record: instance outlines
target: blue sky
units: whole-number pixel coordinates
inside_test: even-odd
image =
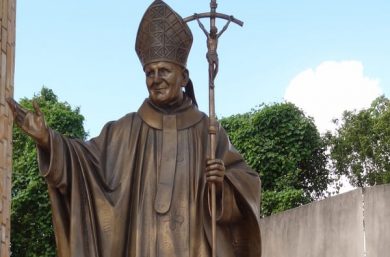
[[[319,1],[307,0],[281,1],[245,0],[241,1],[219,0],[218,12],[231,14],[244,21],[244,28],[232,24],[220,39],[219,47],[220,69],[216,82],[216,110],[219,117],[246,112],[262,103],[280,102],[286,100],[292,101],[315,119],[321,131],[331,128],[328,121],[345,110],[365,107],[379,94],[390,96],[390,1],[336,0]],[[15,98],[31,97],[40,90],[43,85],[54,90],[61,100],[69,102],[73,106],[79,106],[86,119],[85,126],[92,136],[96,136],[105,123],[137,109],[147,95],[142,68],[134,50],[135,37],[141,17],[151,1],[97,0],[59,0],[55,1],[43,0],[25,1],[17,1],[17,18],[15,84]],[[194,42],[188,63],[188,68],[195,86],[196,94],[201,110],[207,111],[207,72],[205,36],[194,22],[190,24],[194,36]],[[209,10],[209,0],[176,1],[166,0],[168,4],[184,17]]]

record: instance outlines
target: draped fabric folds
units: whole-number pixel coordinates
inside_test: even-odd
[[[207,194],[208,188],[204,174],[208,148],[208,120],[205,114],[198,110],[187,98],[185,102],[180,108],[165,114],[146,100],[137,113],[128,114],[119,120],[107,123],[99,136],[85,142],[74,139],[70,139],[50,130],[51,152],[46,153],[39,149],[39,163],[41,172],[48,184],[53,213],[53,220],[59,257],[211,257],[210,242],[210,219]],[[261,253],[261,246],[259,222],[260,184],[258,174],[249,169],[240,156],[230,143],[224,130],[220,128],[217,137],[217,158],[224,160],[226,171],[223,194],[219,201],[217,233],[218,247],[218,256],[230,257],[259,257]],[[169,156],[176,160],[172,191],[169,197],[169,208],[166,213],[157,212],[155,207],[156,195],[160,177],[164,177],[164,165],[161,165],[164,146],[164,115],[175,115],[176,119],[177,149],[175,156]],[[164,202],[168,197],[160,197]]]

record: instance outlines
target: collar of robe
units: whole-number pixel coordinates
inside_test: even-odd
[[[177,159],[178,130],[186,129],[198,123],[205,115],[195,107],[190,99],[186,97],[184,100],[182,105],[177,108],[168,111],[157,107],[150,100],[146,99],[138,111],[138,114],[144,122],[153,128],[162,130],[162,146],[161,163],[158,169],[158,178],[156,195],[154,205],[155,210],[157,213],[164,214],[169,211],[172,199],[172,194],[174,186],[174,181],[176,169]]]
[[[161,130],[163,129],[163,117],[168,115],[172,115],[176,116],[176,126],[177,130],[180,130],[188,128],[196,124],[202,120],[206,115],[202,112],[197,109],[192,103],[191,99],[185,97],[182,105],[175,109],[168,112],[165,110],[158,107],[152,103],[149,99],[145,99],[145,100],[139,109],[138,114],[144,122],[153,128]]]

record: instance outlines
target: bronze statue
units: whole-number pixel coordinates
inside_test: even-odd
[[[208,132],[209,122],[207,116],[198,110],[186,62],[192,43],[191,31],[181,17],[161,0],[155,0],[144,14],[137,34],[136,51],[145,71],[147,88],[149,95],[137,112],[131,113],[116,121],[107,123],[99,136],[86,142],[68,138],[47,127],[38,106],[34,104],[35,112],[25,111],[12,98],[7,101],[13,112],[15,121],[37,144],[40,170],[47,182],[53,213],[53,220],[59,257],[211,257],[211,221],[208,188],[211,183],[215,184],[217,217],[216,222],[217,256],[232,257],[261,257],[261,246],[259,224],[260,181],[258,175],[247,166],[240,155],[230,143],[224,129],[216,124],[216,147],[215,158],[208,160],[209,151]]]

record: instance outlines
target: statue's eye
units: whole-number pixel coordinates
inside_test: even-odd
[[[146,76],[146,77],[150,78],[154,77],[154,72],[152,71],[147,71],[145,72]]]
[[[159,76],[163,77],[168,75],[169,74],[169,70],[165,68],[159,69],[159,73],[158,71]]]

